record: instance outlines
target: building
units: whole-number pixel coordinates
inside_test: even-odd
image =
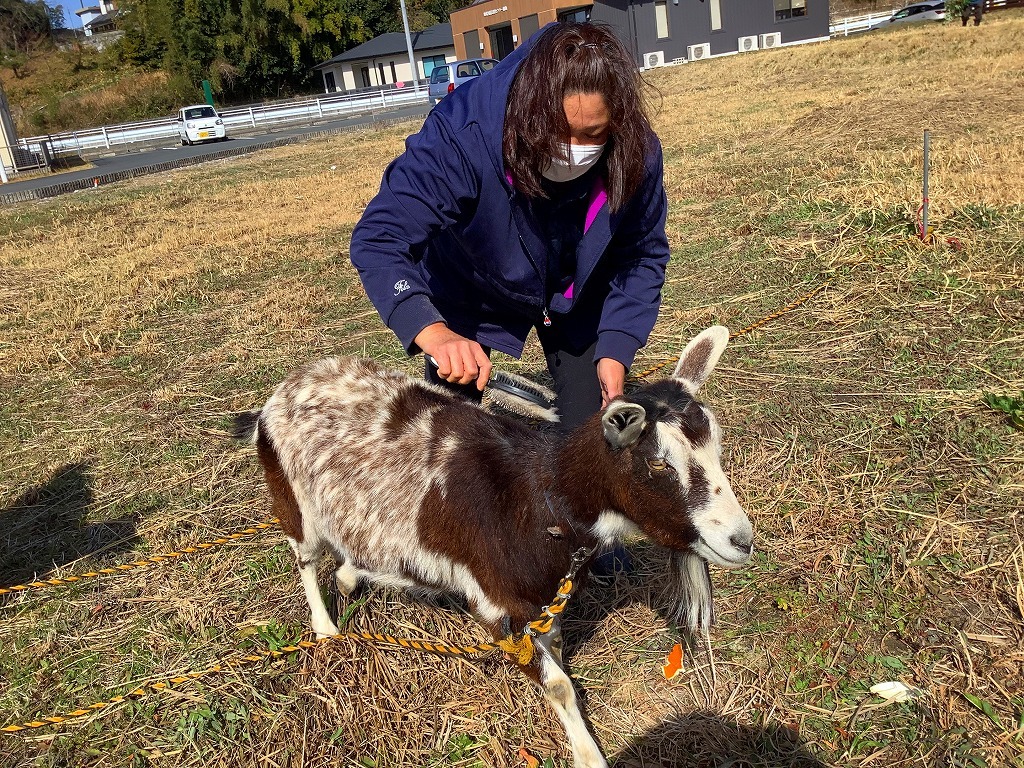
[[[369,88],[377,88],[398,83],[410,84],[413,80],[405,34],[398,32],[384,34],[340,54],[314,68],[321,71],[326,92],[351,92]],[[414,56],[420,82],[425,83],[435,65],[456,60],[450,23],[442,23],[411,34]]]
[[[611,25],[643,69],[726,54],[796,43],[824,40],[829,38],[829,0],[599,0],[591,5],[573,4],[572,0],[477,0],[474,4],[450,14],[456,55],[460,59],[484,56],[502,59],[542,26],[556,20],[596,21]]]
[[[75,12],[82,22],[84,33],[87,37],[116,30],[116,18],[119,13],[115,0],[99,0],[99,5],[92,5],[86,7],[83,0],[83,7]]]
[[[17,136],[6,95],[0,86],[0,182],[6,183],[8,179],[8,172],[16,172],[16,154]]]

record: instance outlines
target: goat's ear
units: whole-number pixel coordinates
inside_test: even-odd
[[[673,377],[686,385],[691,393],[695,394],[709,377],[729,341],[729,330],[723,326],[714,326],[704,331],[692,340],[682,352]]]
[[[646,423],[646,410],[639,404],[618,400],[609,404],[602,415],[602,422],[604,437],[613,448],[618,449],[627,447],[636,443]]]

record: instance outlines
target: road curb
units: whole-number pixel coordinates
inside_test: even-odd
[[[66,182],[60,182],[40,188],[4,194],[0,194],[0,204],[9,204],[48,198],[142,176],[158,173],[222,159],[244,155],[264,150],[361,129],[387,127],[418,118],[412,116],[379,120],[369,124],[346,126],[281,138],[244,146],[227,148],[220,151],[198,156],[178,159],[110,173],[102,174]]]

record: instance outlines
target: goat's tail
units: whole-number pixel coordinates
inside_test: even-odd
[[[715,622],[712,585],[708,563],[705,559],[692,552],[671,552],[669,563],[668,585],[670,592],[670,615],[677,625],[684,627],[692,634],[699,632],[706,635]]]
[[[231,420],[230,433],[233,439],[242,442],[255,443],[257,436],[261,411],[257,410],[237,413],[232,415]]]

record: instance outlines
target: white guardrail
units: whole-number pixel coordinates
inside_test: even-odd
[[[831,36],[846,36],[852,33],[867,30],[874,24],[890,17],[900,7],[896,7],[891,10],[849,17],[830,23],[829,31]]]
[[[255,129],[314,122],[320,120],[395,108],[427,101],[427,88],[424,83],[419,89],[412,87],[382,90],[352,94],[331,94],[294,101],[255,105],[247,107],[217,109],[230,136],[233,130]],[[39,153],[41,144],[46,143],[52,155],[77,154],[84,150],[116,150],[131,145],[179,138],[178,123],[174,117],[24,138],[19,141],[20,147],[33,153]]]

